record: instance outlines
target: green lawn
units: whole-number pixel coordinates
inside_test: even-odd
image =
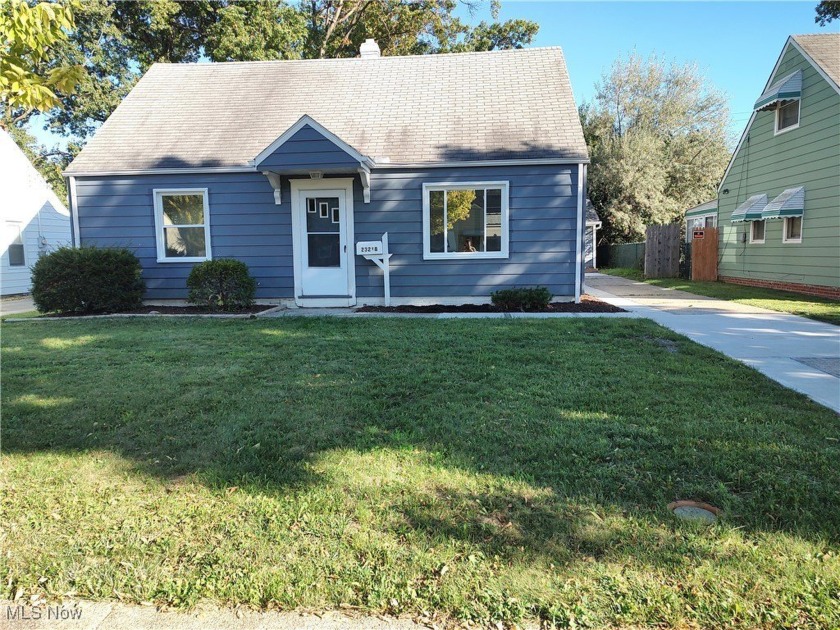
[[[645,279],[643,273],[639,270],[627,268],[602,268],[599,272],[639,281],[643,281],[653,285],[685,291],[700,295],[797,315],[833,324],[840,325],[840,301],[788,292],[762,288],[744,286],[720,282],[695,282],[684,279]]]
[[[348,319],[208,320],[134,319],[6,323],[2,330],[2,501],[0,505],[0,596],[106,598],[188,607],[201,600],[266,607],[320,609],[350,606],[372,612],[420,614],[436,611],[441,619],[512,622],[535,618],[566,627],[840,627],[840,421],[836,415],[733,361],[642,319],[500,320]],[[676,521],[665,505],[679,497],[710,501],[726,513],[713,527]]]

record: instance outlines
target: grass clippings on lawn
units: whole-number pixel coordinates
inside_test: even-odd
[[[835,414],[728,359],[644,320],[463,320],[290,318],[277,320],[191,320],[135,319],[44,322],[3,327],[3,437],[0,578],[5,597],[100,598],[188,607],[202,600],[267,608],[325,609],[349,606],[376,613],[435,613],[452,619],[510,623],[534,617],[559,626],[840,627],[840,422]],[[710,526],[678,521],[666,508],[673,499],[703,500],[724,510],[720,522]]]
[[[707,297],[719,299],[771,310],[788,313],[840,326],[840,301],[790,292],[719,282],[696,282],[680,278],[658,279],[646,279],[640,270],[624,268],[603,268],[600,272],[662,287],[684,291]]]

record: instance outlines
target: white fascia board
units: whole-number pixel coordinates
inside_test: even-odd
[[[388,163],[378,162],[373,165],[377,170],[400,169],[415,169],[419,170],[440,168],[471,167],[546,165],[589,164],[589,159],[583,160],[579,158],[538,158],[536,159],[483,160],[459,161],[447,161],[423,163]]]
[[[231,166],[227,167],[164,168],[129,170],[101,171],[89,171],[71,172],[65,171],[61,174],[66,177],[94,177],[117,176],[191,174],[233,173],[252,172],[258,172],[254,166],[243,166],[241,167]]]
[[[353,147],[305,113],[299,120],[290,127],[273,142],[249,162],[256,167],[264,160],[273,153],[305,126],[310,126],[327,139],[361,163],[369,166],[373,165],[373,161],[368,157],[363,155]]]

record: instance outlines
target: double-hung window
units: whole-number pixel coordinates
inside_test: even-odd
[[[154,199],[157,251],[157,262],[200,262],[211,258],[208,194],[207,189],[170,189],[168,190],[154,190]]]
[[[795,100],[777,105],[776,112],[776,127],[775,132],[776,134],[794,129],[799,126],[800,104],[800,100]]]
[[[784,219],[783,234],[783,243],[802,243],[802,217],[788,217]]]
[[[8,248],[9,265],[13,267],[18,266],[25,266],[25,248],[22,233],[22,227],[20,223],[12,222],[7,222],[7,229],[9,230],[11,238]]]
[[[757,220],[750,223],[750,243],[757,244],[763,244],[765,241],[765,220]]]
[[[509,183],[505,182],[433,183],[423,184],[423,215],[424,259],[481,258],[507,258],[509,251],[508,205]]]

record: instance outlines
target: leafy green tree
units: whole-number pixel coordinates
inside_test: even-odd
[[[27,118],[33,111],[44,111],[60,106],[58,92],[71,93],[83,75],[81,66],[74,64],[47,64],[48,60],[56,44],[67,39],[67,32],[74,27],[73,10],[80,5],[74,1],[63,4],[43,2],[31,5],[21,0],[11,0],[0,7],[0,101],[2,105],[4,126],[8,127]]]
[[[643,239],[646,225],[665,224],[680,220],[687,208],[715,197],[716,189],[730,157],[727,133],[729,113],[724,96],[711,85],[695,66],[667,63],[653,55],[645,60],[634,53],[615,62],[596,87],[595,100],[581,106],[580,113],[591,161],[588,174],[588,193],[604,224],[604,237],[610,242],[625,242]]]
[[[306,13],[308,33],[304,57],[352,57],[357,55],[361,43],[367,38],[375,38],[384,55],[403,55],[448,52],[476,51],[520,47],[531,42],[539,28],[536,23],[525,20],[509,20],[505,22],[482,22],[473,29],[456,16],[455,12],[459,5],[464,5],[473,10],[484,4],[484,0],[339,0],[313,0],[302,4],[301,10]],[[497,20],[500,4],[499,0],[490,0],[492,19]]]
[[[56,93],[61,104],[45,112],[46,125],[57,133],[72,138],[71,150],[49,149],[50,159],[63,166],[113,111],[153,62],[193,62],[203,58],[215,61],[236,61],[357,56],[360,44],[369,36],[378,39],[384,55],[412,54],[519,47],[530,42],[539,28],[533,21],[483,22],[472,29],[454,15],[460,3],[474,8],[489,0],[307,0],[294,5],[282,0],[239,1],[235,0],[198,0],[190,3],[173,0],[141,0],[129,3],[111,0],[88,0],[76,6],[76,21],[68,37],[54,42],[50,55],[41,62],[48,73],[67,67],[82,67],[86,70],[72,93]],[[494,20],[498,17],[499,0],[490,0]],[[18,122],[26,124],[28,114]]]
[[[821,26],[824,26],[832,21],[836,19],[840,19],[840,1],[832,0],[823,0],[816,6],[816,13],[815,22]]]

